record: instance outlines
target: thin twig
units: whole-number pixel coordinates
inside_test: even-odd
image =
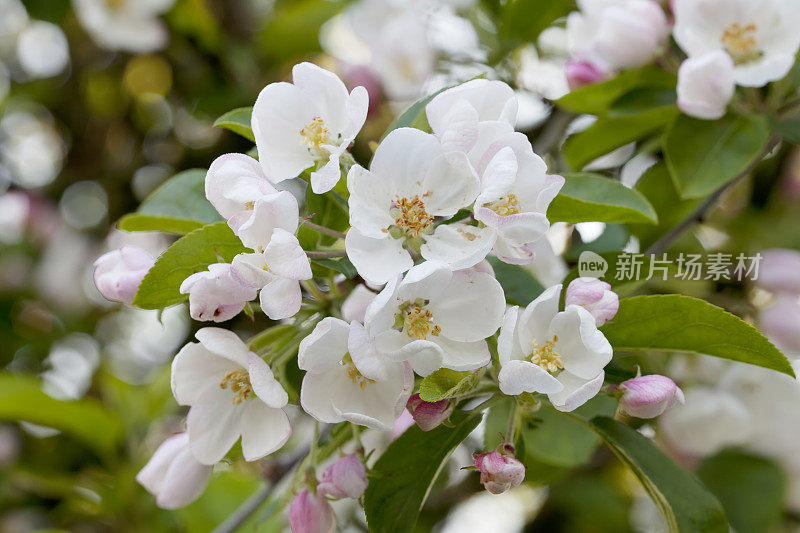
[[[569,125],[574,117],[572,114],[561,110],[556,110],[553,113],[547,125],[533,143],[534,152],[540,156],[543,157],[555,149],[563,138]]]
[[[302,220],[301,225],[305,226],[319,233],[322,233],[334,237],[338,239],[344,239],[346,235],[344,233],[319,225],[311,222],[307,220]]]
[[[778,137],[773,137],[759,155],[752,163],[733,179],[719,188],[714,192],[699,206],[694,211],[666,233],[657,241],[646,250],[645,255],[656,255],[660,254],[669,248],[677,238],[693,224],[703,219],[707,211],[717,202],[724,192],[747,176],[761,161],[764,157],[772,151],[779,141]]]
[[[307,251],[306,254],[309,258],[335,258],[344,257],[347,253],[343,250],[339,250],[335,251]]]

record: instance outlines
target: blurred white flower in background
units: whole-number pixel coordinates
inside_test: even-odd
[[[158,17],[170,9],[176,0],[73,0],[73,7],[81,24],[100,47],[112,50],[119,50],[140,53],[150,52],[161,49],[167,44],[169,36],[166,26]]]
[[[18,0],[0,0],[0,13],[2,13],[2,17],[0,17],[0,57],[8,55],[15,47],[18,35],[22,32],[29,21],[27,11],[22,3]]]
[[[30,207],[28,197],[23,193],[16,191],[7,192],[0,195],[0,243],[7,244],[13,244],[22,240],[25,230]]]
[[[90,387],[93,375],[100,361],[99,343],[89,335],[81,333],[73,333],[54,344],[45,362],[49,367],[42,375],[44,392],[54,398],[62,400],[74,400],[83,397]]]
[[[54,127],[53,120],[48,111],[42,107],[36,107],[31,110],[23,109],[9,111],[0,120],[0,180],[4,175],[22,188],[34,188],[44,186],[52,182],[61,171],[66,148],[63,140]]]
[[[45,21],[34,21],[24,29],[20,35],[17,44],[17,58],[20,65],[27,75],[33,78],[44,78],[54,76],[63,71],[69,63],[69,46],[65,35],[59,26]]]

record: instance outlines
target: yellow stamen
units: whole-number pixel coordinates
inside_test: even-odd
[[[555,352],[555,343],[559,340],[556,334],[553,339],[547,342],[539,348],[537,341],[533,340],[533,351],[530,357],[530,362],[540,367],[546,371],[552,373],[564,368],[561,355]]]
[[[303,144],[310,149],[317,150],[321,150],[321,145],[328,142],[328,130],[325,126],[324,121],[319,116],[315,116],[300,132]]]
[[[501,216],[506,216],[520,213],[518,206],[519,198],[514,194],[509,194],[485,206]]]
[[[229,388],[235,394],[233,398],[232,403],[237,405],[248,399],[252,392],[252,387],[250,381],[248,372],[245,370],[228,371],[220,382],[220,388],[225,389]]]
[[[432,225],[434,217],[426,212],[424,203],[417,195],[411,199],[405,198],[398,198],[395,203],[399,212],[396,217],[395,221],[395,225],[411,234],[414,237],[418,237],[420,233]]]
[[[721,38],[721,42],[736,64],[740,64],[749,62],[759,58],[763,53],[756,49],[757,42],[754,36],[757,29],[756,25],[751,23],[743,26],[737,23],[733,23],[724,30]]]
[[[253,201],[249,201],[244,204],[246,210],[253,210],[255,205],[255,202]]]
[[[361,390],[364,390],[367,384],[375,383],[375,380],[364,377],[352,362],[346,363],[347,367],[346,371],[348,376],[351,380],[353,384],[357,384]]]
[[[441,327],[433,323],[433,314],[428,310],[418,306],[414,306],[405,312],[403,324],[403,329],[409,336],[422,340],[426,339],[428,335],[438,336],[441,331]]]

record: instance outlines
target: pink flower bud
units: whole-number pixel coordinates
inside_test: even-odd
[[[449,417],[453,410],[453,404],[448,400],[443,400],[435,402],[427,402],[422,400],[419,394],[414,394],[409,399],[406,405],[406,408],[422,431],[429,431],[439,426],[445,420]]]
[[[524,479],[526,467],[512,455],[503,454],[497,451],[486,452],[475,456],[475,466],[481,473],[480,480],[486,490],[493,494],[500,494],[514,486],[520,485]]]
[[[131,245],[125,245],[118,249],[107,253],[98,258],[94,264],[94,282],[99,291],[106,299],[123,303],[130,306],[142,280],[155,261],[149,253],[139,247]]]
[[[390,430],[390,435],[393,440],[401,435],[410,427],[414,425],[414,420],[408,409],[404,409],[400,415],[395,421],[392,430]]]
[[[336,526],[336,517],[332,508],[321,492],[314,495],[310,493],[308,489],[305,489],[294,497],[289,506],[289,519],[292,533],[334,533]]]
[[[326,469],[322,476],[322,480],[319,484],[317,489],[319,493],[337,499],[348,498],[359,499],[364,492],[368,484],[364,465],[360,459],[356,454],[350,454],[342,457]]]
[[[565,300],[565,305],[580,305],[590,312],[595,319],[596,325],[600,327],[615,316],[619,307],[619,299],[617,294],[612,291],[610,284],[595,278],[587,277],[581,277],[572,281],[567,288]]]
[[[620,384],[618,388],[623,393],[620,399],[620,409],[631,416],[639,418],[653,418],[660,415],[675,404],[684,402],[684,395],[680,388],[668,377],[656,374],[640,376],[626,381]]]
[[[605,77],[604,71],[589,61],[574,59],[570,59],[565,66],[565,74],[570,90],[574,90],[584,86],[602,81]]]
[[[800,351],[800,329],[798,325],[800,321],[800,304],[796,296],[782,295],[777,297],[771,304],[760,312],[758,320],[761,330],[780,348],[786,351],[796,352]]]
[[[182,433],[169,438],[162,443],[142,470],[137,474],[136,479],[145,489],[156,497],[157,506],[167,509],[174,509],[185,506],[197,499],[204,491],[210,478],[213,466],[200,464],[193,456],[190,449],[188,433]]]
[[[800,252],[787,249],[770,249],[763,252],[758,275],[756,282],[760,287],[775,293],[787,293],[795,295],[800,294]]]
[[[257,294],[257,289],[243,284],[231,275],[231,265],[226,263],[210,264],[207,271],[199,272],[187,277],[180,286],[180,294],[189,294],[190,312],[191,317],[195,320],[221,322],[231,319],[244,309],[245,303],[255,298]]]

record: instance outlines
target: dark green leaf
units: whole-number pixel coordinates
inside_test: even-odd
[[[252,107],[244,107],[232,110],[224,114],[215,121],[214,126],[225,128],[254,142],[255,140],[251,125]]]
[[[483,372],[456,371],[450,369],[442,368],[424,378],[420,384],[419,389],[420,398],[425,401],[430,402],[434,402],[453,397],[470,391],[476,387],[480,380]]]
[[[24,421],[57,429],[78,439],[104,457],[108,456],[115,448],[123,435],[122,426],[116,415],[105,408],[93,399],[86,398],[74,401],[59,401],[42,392],[40,382],[32,377],[0,373],[0,419],[10,421]]]
[[[792,118],[788,119],[780,120],[775,119],[771,119],[770,122],[771,129],[787,142],[794,144],[800,144],[800,118]]]
[[[204,182],[207,171],[202,169],[193,169],[179,173],[165,182],[144,200],[135,213],[124,216],[118,223],[119,228],[128,231],[161,231],[179,234],[184,234],[197,229],[207,224],[223,220],[205,196]]]
[[[455,428],[440,426],[428,432],[423,432],[416,426],[411,427],[391,443],[375,464],[364,498],[364,507],[370,531],[404,533],[411,531],[433,483],[453,451],[477,426],[481,419],[479,415],[457,412],[450,416]]]
[[[677,107],[667,106],[647,110],[640,113],[601,117],[587,129],[568,138],[564,145],[564,153],[571,166],[575,169],[580,169],[597,158],[629,143],[643,138],[663,128],[678,112]]]
[[[725,450],[715,456],[705,459],[697,470],[698,477],[720,501],[724,507],[732,528],[736,531],[752,533],[767,533],[779,530],[783,509],[785,486],[786,481],[780,466],[767,459],[731,450]]]
[[[638,296],[620,300],[619,310],[613,321],[603,326],[601,330],[615,350],[649,350],[689,352],[713,356],[760,366],[795,376],[791,365],[784,355],[755,328],[727,311],[702,300],[682,295],[673,294]]]
[[[145,309],[159,309],[188,300],[188,295],[178,293],[181,283],[190,275],[207,269],[208,265],[220,262],[218,256],[229,263],[237,254],[248,251],[224,221],[207,225],[188,234],[178,240],[160,256],[142,281],[133,302],[135,306]]]
[[[559,194],[550,205],[547,215],[551,222],[561,221],[572,223],[595,221],[610,223],[633,223],[656,224],[658,220],[656,212],[647,200],[637,191],[626,187],[617,181],[597,174],[576,173],[565,175],[565,183]]]
[[[501,37],[506,41],[505,48],[512,48],[524,43],[535,43],[540,33],[558,19],[567,15],[574,7],[574,2],[570,0],[509,0],[503,8],[502,17],[502,24],[500,30]]]
[[[533,275],[530,271],[518,265],[513,265],[505,263],[494,257],[486,257],[493,268],[497,278],[503,288],[508,302],[515,305],[525,306],[543,292],[544,288],[541,284]]]
[[[280,65],[295,59],[301,59],[321,50],[319,35],[321,26],[343,10],[350,0],[278,0],[274,5],[265,24],[259,34],[259,40],[262,52],[270,61],[271,65]]]
[[[660,68],[653,66],[647,66],[640,69],[626,71],[621,74],[603,82],[589,85],[571,92],[556,101],[556,105],[561,108],[574,113],[584,113],[596,115],[601,115],[607,112],[612,105],[625,94],[637,88],[666,89],[674,89],[676,85],[676,77]]]
[[[681,114],[669,127],[665,137],[664,148],[666,162],[671,175],[682,198],[697,198],[706,196],[735,178],[749,167],[763,151],[769,139],[769,128],[766,117],[760,116],[728,116],[716,121],[695,119]]]
[[[728,527],[723,508],[717,499],[691,474],[677,465],[648,439],[634,430],[611,418],[605,417],[596,417],[591,420],[589,424],[617,456],[633,471],[665,518],[671,532],[679,532],[728,533]]]
[[[347,257],[343,257],[339,259],[320,258],[311,260],[311,263],[343,274],[346,278],[351,279],[357,275],[357,272],[355,268]]]

